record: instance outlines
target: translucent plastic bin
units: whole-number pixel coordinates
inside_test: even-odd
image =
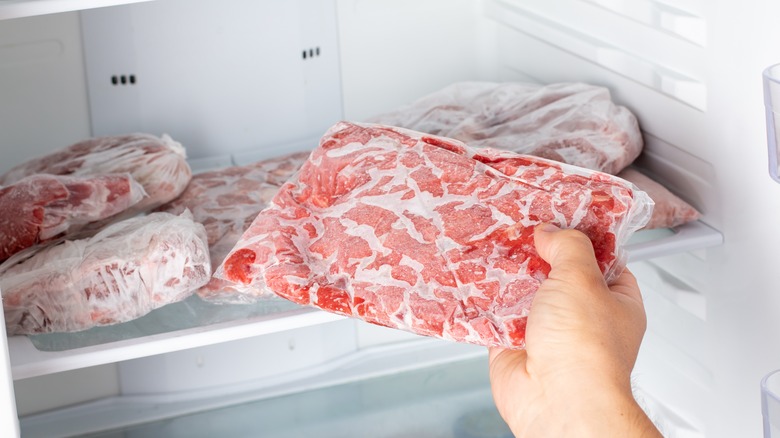
[[[766,116],[767,141],[769,161],[769,173],[774,180],[780,183],[780,169],[778,169],[778,161],[780,142],[780,129],[780,64],[776,64],[766,68],[763,73],[764,97]]]
[[[780,438],[780,369],[770,373],[763,378],[761,382],[762,411],[764,431],[764,438]]]

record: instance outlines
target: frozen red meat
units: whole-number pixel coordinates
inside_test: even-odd
[[[37,251],[29,250],[18,253],[0,266],[0,282],[7,333],[11,335],[84,330],[93,327],[125,322],[144,315],[156,308],[184,299],[196,289],[208,282],[211,270],[204,227],[192,221],[188,214],[177,216],[165,213],[154,213],[146,216],[139,216],[110,225],[91,238],[74,241],[62,241]]]
[[[177,197],[185,188],[191,177],[191,171],[187,162],[184,148],[165,134],[160,138],[147,134],[129,134],[117,136],[99,137],[82,141],[44,156],[33,159],[14,167],[0,177],[0,185],[8,185],[34,174],[45,174],[83,176],[93,176],[122,173],[128,173],[143,186],[148,195],[121,216],[128,217],[139,212],[147,211]]]
[[[526,317],[533,295],[550,268],[534,251],[532,227],[543,222],[581,230],[591,238],[600,268],[608,280],[622,270],[624,257],[621,246],[648,219],[653,202],[631,184],[616,177],[539,158],[486,148],[474,149],[458,141],[397,128],[341,122],[330,129],[296,176],[284,184],[267,209],[261,212],[214,276],[250,287],[259,295],[270,291],[295,302],[422,334],[478,344],[523,348]]]
[[[645,228],[648,229],[674,227],[699,219],[700,213],[692,206],[671,192],[665,187],[648,176],[635,169],[630,167],[619,173],[618,176],[629,181],[648,194],[655,204],[652,215]]]
[[[473,147],[485,146],[538,156],[615,175],[631,163],[641,153],[643,141],[636,118],[628,109],[613,103],[608,89],[583,83],[557,83],[544,86],[526,83],[463,82],[454,84],[424,97],[402,108],[371,118],[370,122],[401,127],[460,140]]]
[[[105,219],[121,212],[142,200],[145,195],[144,189],[128,174],[86,177],[59,176],[42,174],[27,177],[9,186],[0,188],[0,261],[28,247],[76,232],[89,223]]]
[[[212,267],[218,267],[260,211],[264,209],[283,184],[302,166],[310,152],[301,152],[265,160],[242,166],[234,166],[218,170],[196,174],[180,197],[156,209],[178,215],[188,209],[193,213],[193,220],[204,225],[207,233]],[[237,293],[237,285],[213,277],[210,282],[199,289],[197,293],[201,298],[214,302],[245,302],[253,298],[251,294]]]

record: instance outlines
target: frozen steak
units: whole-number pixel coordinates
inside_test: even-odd
[[[195,290],[208,282],[211,270],[204,227],[192,221],[188,213],[178,216],[165,213],[155,213],[121,221],[107,227],[91,238],[74,241],[62,241],[37,251],[27,250],[19,253],[0,266],[0,286],[8,335],[76,331],[128,321],[144,315],[156,308],[184,299]]]
[[[121,216],[128,217],[141,211],[147,211],[177,197],[185,188],[191,177],[191,171],[187,162],[184,148],[165,134],[162,138],[147,134],[129,134],[118,136],[98,137],[82,141],[44,156],[33,159],[14,167],[0,177],[0,185],[8,185],[18,181],[27,176],[40,173],[58,175],[93,176],[122,173],[130,173],[143,187],[148,195]]]
[[[217,268],[261,210],[265,208],[279,189],[302,165],[308,157],[309,152],[301,152],[265,160],[242,166],[234,166],[218,170],[196,174],[180,197],[156,209],[178,215],[188,209],[193,213],[193,220],[204,225],[207,233],[212,267]],[[196,292],[201,298],[214,302],[245,302],[254,297],[250,294],[237,293],[236,284],[215,278]]]
[[[699,219],[701,215],[695,208],[674,194],[665,187],[648,176],[633,168],[629,167],[618,174],[618,176],[629,181],[648,194],[655,204],[651,217],[645,227],[646,229],[674,227]]]
[[[451,85],[396,110],[371,118],[371,122],[401,127],[460,140],[471,146],[485,146],[538,156],[615,175],[636,159],[644,146],[637,120],[629,110],[612,102],[608,88],[581,83],[558,83],[545,86],[527,83],[462,82]]]
[[[645,194],[619,178],[542,159],[488,148],[473,149],[458,141],[391,127],[341,122],[330,129],[297,175],[284,185],[266,210],[262,211],[216,273],[216,277],[252,287],[253,293],[262,294],[270,291],[295,302],[425,335],[479,344],[523,348],[527,312],[535,292],[550,268],[535,252],[532,227],[544,221],[583,231],[592,240],[600,269],[609,280],[623,268],[622,243],[648,219],[652,204]]]
[[[70,235],[78,231],[87,224],[105,219],[123,211],[142,200],[145,195],[144,189],[128,174],[87,177],[58,176],[40,174],[27,177],[9,186],[0,188],[0,262],[28,247],[60,237]]]

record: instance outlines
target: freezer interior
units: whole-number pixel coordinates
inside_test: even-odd
[[[678,0],[565,0],[554,4],[537,0],[263,0],[50,1],[12,0],[0,3],[0,173],[30,158],[90,137],[132,132],[167,133],[185,146],[190,167],[199,172],[312,149],[324,131],[338,120],[363,121],[457,82],[479,81],[535,83],[583,82],[608,88],[614,102],[629,109],[638,118],[644,141],[643,153],[633,164],[703,213],[699,220],[679,227],[639,232],[631,243],[630,267],[642,286],[649,324],[635,373],[636,396],[669,437],[759,436],[761,425],[760,377],[780,367],[780,350],[772,347],[780,332],[780,308],[774,268],[780,234],[773,231],[780,212],[780,189],[767,174],[767,141],[760,72],[777,61],[778,32],[770,19],[780,13],[780,5],[765,1],[747,5],[724,1]],[[13,418],[19,415],[22,436],[126,435],[185,434],[204,430],[203,421],[238,428],[267,427],[275,433],[334,432],[348,424],[371,424],[419,413],[413,427],[428,428],[430,417],[416,407],[447,410],[447,417],[430,436],[452,436],[465,407],[492,410],[486,378],[485,349],[426,339],[276,300],[252,306],[214,306],[193,297],[128,323],[78,333],[7,337],[0,360],[7,388],[0,388],[0,405],[9,418],[0,427],[4,435],[16,434]],[[300,399],[309,403],[300,423],[282,415]],[[254,410],[271,412],[261,427],[248,418]],[[377,372],[354,364],[361,360],[376,366]],[[424,357],[420,349],[438,353],[440,358]],[[352,377],[337,374],[339,369],[356,370]]]

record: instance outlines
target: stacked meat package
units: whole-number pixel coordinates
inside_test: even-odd
[[[186,215],[135,216],[176,198],[192,178],[183,147],[166,136],[159,138],[144,133],[89,139],[19,165],[0,176],[0,231],[2,235],[0,277],[7,332],[11,335],[83,330],[95,326],[127,321],[143,315],[155,308],[184,298],[196,288],[206,283],[211,269],[203,226],[194,222]]]
[[[611,280],[625,265],[624,243],[638,227],[674,227],[699,216],[693,208],[647,176],[629,166],[643,150],[637,119],[625,108],[614,104],[605,88],[582,84],[458,83],[363,124],[340,122],[327,131],[315,150],[191,175],[182,146],[167,137],[138,134],[90,139],[20,165],[0,176],[0,283],[9,334],[73,331],[131,320],[165,304],[179,301],[194,293],[212,303],[250,303],[276,296],[378,324],[457,341],[522,348],[525,320],[535,291],[550,269],[534,250],[532,228],[543,221],[581,230],[590,237],[606,280]]]

